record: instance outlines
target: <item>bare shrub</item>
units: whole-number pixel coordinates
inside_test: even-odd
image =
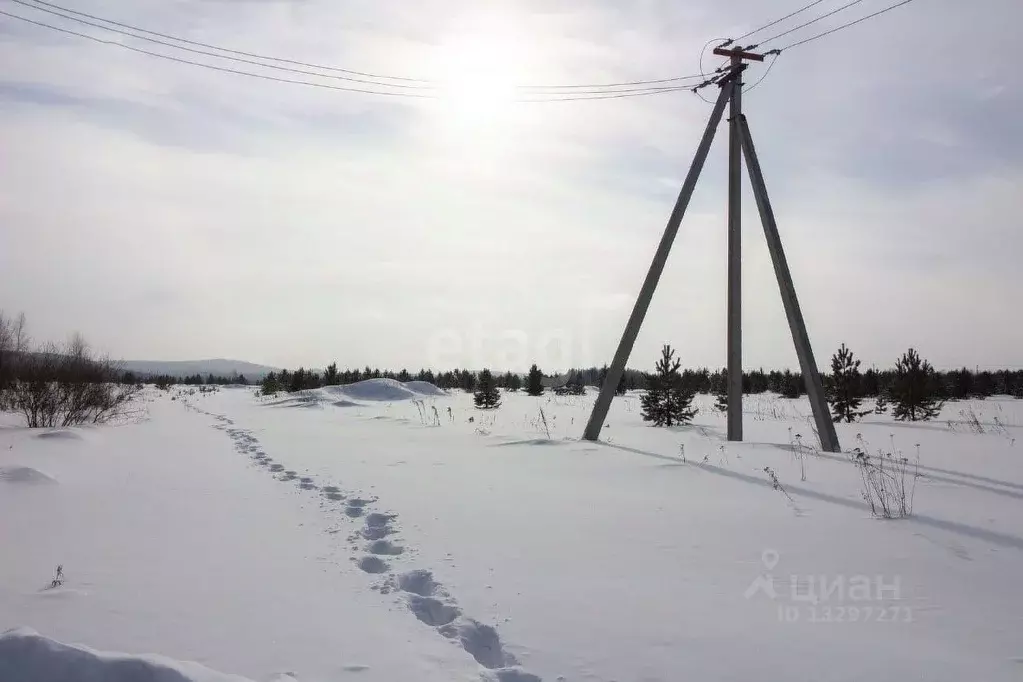
[[[19,354],[12,380],[3,391],[3,407],[21,412],[28,427],[65,427],[89,423],[103,423],[126,415],[140,390],[138,385],[120,383],[123,375],[119,367],[108,359],[94,356],[88,345],[80,335],[74,335],[63,348],[50,343],[34,352]]]
[[[65,580],[65,577],[63,571],[63,565],[61,564],[56,567],[55,577],[51,580],[50,587],[52,589],[62,586]]]
[[[919,476],[919,461],[911,466],[908,458],[901,455],[897,457],[890,453],[879,452],[878,456],[872,457],[860,448],[854,448],[853,453],[854,461],[860,471],[862,483],[861,495],[868,504],[873,515],[889,519],[906,517],[912,514],[916,483]]]

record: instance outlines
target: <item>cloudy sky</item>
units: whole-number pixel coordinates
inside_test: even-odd
[[[74,37],[0,16],[0,309],[27,313],[34,338],[59,340],[75,329],[116,358],[151,359],[236,358],[276,365],[474,366],[561,368],[609,362],[711,108],[688,91],[622,99],[540,102],[516,85],[617,82],[697,74],[701,48],[711,38],[735,36],[797,9],[801,0],[645,0],[623,3],[606,0],[348,0],[56,0],[61,6],[176,36],[253,53],[425,81],[397,88],[285,72],[190,54],[105,32],[7,0],[0,0],[0,11],[201,63],[346,87],[430,95],[425,99],[344,92],[225,74]],[[1017,0],[918,0],[878,18],[783,53],[765,81],[743,98],[820,366],[843,340],[869,364],[888,365],[910,345],[937,366],[1023,366],[1023,270],[1023,79],[1014,65],[1023,7]],[[721,366],[725,357],[725,129],[721,129],[629,365],[651,366],[662,342],[676,345],[687,365]],[[746,366],[797,367],[751,193],[744,203],[744,358]],[[868,0],[766,46],[779,47],[891,4],[891,0]],[[826,0],[799,18],[805,20],[846,2]],[[763,40],[797,23],[792,20],[754,36]],[[764,73],[758,64],[745,77],[752,84]]]

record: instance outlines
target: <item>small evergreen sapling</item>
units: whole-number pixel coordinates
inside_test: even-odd
[[[714,389],[715,399],[715,409],[721,412],[726,412],[728,408],[728,377],[727,370],[723,370],[716,376]]]
[[[484,369],[479,373],[476,384],[476,390],[474,394],[474,402],[477,408],[484,409],[494,409],[500,406],[500,395],[493,376],[489,369]]]
[[[833,356],[831,362],[832,371],[831,386],[828,396],[833,415],[833,421],[837,423],[843,422],[852,423],[868,413],[868,410],[860,410],[861,402],[861,375],[859,370],[860,360],[854,358],[853,353],[843,343]]]
[[[538,396],[542,394],[544,390],[542,382],[543,378],[543,374],[536,364],[533,364],[529,371],[526,382],[526,390],[529,396]]]
[[[878,415],[886,414],[889,408],[889,400],[887,387],[882,387],[879,392],[875,402],[874,413]]]
[[[891,388],[891,396],[894,403],[893,416],[898,421],[925,421],[936,417],[940,411],[941,405],[934,395],[933,367],[926,360],[922,360],[916,351],[911,348],[897,361],[894,379]]]
[[[656,373],[649,378],[647,391],[641,399],[643,420],[653,422],[655,426],[670,426],[689,423],[698,411],[692,406],[693,394],[684,387],[679,370],[682,362],[674,357],[674,352],[668,344],[662,347],[662,357],[656,364]]]

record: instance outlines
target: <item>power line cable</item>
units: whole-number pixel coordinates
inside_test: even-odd
[[[761,84],[768,75],[782,52],[819,39],[858,24],[912,2],[914,0],[903,0],[862,17],[788,45],[786,47],[773,49],[763,54],[775,56],[761,78],[743,92],[748,92]],[[857,0],[784,33],[764,41],[765,43],[804,27],[854,5],[862,0]],[[701,67],[702,65],[702,52],[701,54]]]
[[[393,91],[335,85],[324,83],[280,77],[214,65],[164,54],[41,22],[0,10],[1,15],[51,30],[81,38],[101,44],[118,47],[149,56],[226,73],[276,82],[302,85],[331,90],[376,95],[402,97],[418,99],[443,99],[443,93],[426,93],[419,91],[397,90]],[[549,102],[612,99],[653,95],[688,90],[690,86],[671,86],[673,87],[639,88],[629,90],[582,92],[563,97],[557,95],[565,93],[539,93],[536,98],[515,99],[514,102]]]
[[[260,67],[295,73],[307,76],[336,79],[370,85],[377,85],[384,87],[419,90],[430,90],[444,87],[440,85],[410,84],[393,84],[329,74],[321,74],[314,71],[310,71],[272,64],[266,64],[253,60],[225,55],[220,55],[213,52],[178,45],[154,38],[136,34],[128,31],[107,27],[85,20],[62,14],[58,12],[42,8],[36,8],[42,11],[86,25],[171,48],[191,53],[248,64]],[[632,89],[617,89],[612,92],[627,93],[644,92],[655,88],[634,88]],[[570,94],[603,94],[605,90],[582,90]],[[32,6],[22,0],[11,1],[27,6]]]
[[[721,72],[728,60],[724,60],[714,71],[711,77],[708,78],[703,65],[706,51],[711,44],[718,41],[722,41],[719,47],[731,44],[732,40],[725,38],[712,38],[705,43],[701,49],[700,53],[699,64],[700,75],[704,78],[704,81],[692,89],[693,93],[706,104],[713,104],[701,95],[698,91],[713,81],[713,74],[717,74]]]
[[[196,52],[180,46],[167,44],[147,37],[119,31],[106,26],[101,26],[53,11],[58,10],[133,31],[186,44],[250,58],[281,63],[375,79],[402,81],[406,85],[363,80],[295,70],[296,73],[339,79],[387,87],[418,89],[443,86],[442,81],[396,76],[351,70],[337,67],[236,50],[147,29],[76,10],[42,0],[11,0],[18,4],[92,26],[175,48]],[[666,78],[603,83],[543,84],[526,84],[514,86],[521,89],[553,90],[560,89],[615,88],[648,85],[658,85],[698,79],[700,75],[693,74]],[[245,60],[235,60],[270,68],[284,69],[273,65]],[[226,59],[230,57],[199,51],[196,53]],[[40,5],[54,9],[46,9]]]
[[[737,42],[753,35],[765,29],[775,25],[795,16],[825,1],[823,0],[816,0],[800,8],[789,14],[778,19],[746,33],[736,38],[732,39],[732,42]]]
[[[749,46],[752,48],[762,45],[794,32],[840,12],[864,1],[862,0],[852,0],[852,1],[831,11],[824,14],[820,15],[813,19],[762,41],[756,45]]]
[[[619,94],[626,91],[608,91],[598,94],[593,94],[589,96],[572,96],[558,97],[554,93],[551,97],[540,99],[517,99],[513,101],[526,103],[547,102],[556,102],[586,100],[593,100],[614,99],[630,97],[636,97],[661,94],[666,93],[687,91],[692,88],[688,85],[682,86],[649,89],[635,94]]]
[[[395,91],[379,91],[368,89],[333,85],[329,84],[278,77],[208,64],[151,51],[122,43],[108,40],[31,19],[0,10],[0,14],[44,28],[89,40],[101,44],[118,47],[154,57],[222,72],[229,73],[278,82],[299,84],[326,89],[358,93],[426,99],[436,99],[436,95],[422,94],[417,92]]]
[[[773,55],[773,59],[759,79],[754,83],[745,89],[742,93],[747,93],[755,88],[763,82],[767,77],[780,55],[781,50],[773,50],[769,53]]]
[[[779,52],[791,49],[798,46],[805,44],[865,21],[912,2],[914,0],[902,0],[902,1],[850,22],[799,41],[779,49]]]
[[[299,66],[343,73],[370,78],[425,83],[430,83],[426,80],[358,71],[264,55],[226,48],[215,45],[187,39],[172,35],[146,29],[83,12],[41,0],[33,0],[35,5],[42,5],[90,19],[170,40],[247,57],[293,64]]]
[[[429,89],[435,86],[423,84],[393,83],[385,83],[375,80],[369,80],[347,76],[321,73],[275,64],[269,64],[245,58],[220,54],[213,52],[180,45],[121,29],[111,27],[41,7],[35,7],[30,3],[23,0],[10,0],[15,3],[81,24],[178,50],[182,51],[266,68],[309,76],[334,79],[379,86],[406,89]]]

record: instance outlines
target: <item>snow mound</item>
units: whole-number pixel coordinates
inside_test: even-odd
[[[332,402],[332,405],[336,407],[358,407],[359,405],[358,403],[348,400],[343,399]]]
[[[35,438],[40,439],[69,440],[83,440],[82,436],[78,433],[69,429],[58,429],[40,433],[34,436]]]
[[[403,383],[393,379],[376,378],[366,380],[343,386],[329,387],[330,391],[354,400],[373,401],[394,401],[418,399],[425,397],[444,395],[443,391],[431,383],[415,381]]]
[[[0,680],[24,682],[45,682],[71,680],[83,682],[247,682],[244,678],[215,672],[196,663],[175,661],[158,655],[133,656],[125,654],[101,652],[81,646],[70,646],[45,637],[28,628],[17,628],[0,634]]]
[[[54,478],[36,469],[30,467],[14,466],[0,467],[0,480],[6,481],[12,483],[41,484],[49,484],[58,482]]]
[[[325,397],[314,390],[309,390],[292,394],[287,397],[272,401],[269,405],[277,407],[304,408],[312,408],[314,409],[322,407],[322,403],[326,401]]]
[[[404,383],[405,387],[421,395],[428,396],[443,396],[447,394],[444,390],[429,382],[423,381],[411,381]]]

